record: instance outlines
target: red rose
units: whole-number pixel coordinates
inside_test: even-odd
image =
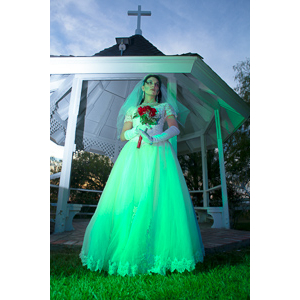
[[[143,107],[139,107],[138,110],[139,115],[142,115],[143,113]]]
[[[156,113],[156,109],[152,108],[150,110],[149,116],[150,114],[150,117],[154,117]]]
[[[149,106],[144,106],[144,113],[145,113],[152,108]]]
[[[143,107],[139,107],[138,110],[139,115],[141,115],[145,114],[149,106],[145,106]]]
[[[143,106],[145,107],[140,107],[138,108],[138,112],[140,116],[146,113],[147,111],[152,112],[151,116],[153,117],[155,114],[156,110],[152,108],[149,106]]]

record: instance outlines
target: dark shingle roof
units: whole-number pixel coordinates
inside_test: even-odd
[[[141,35],[134,35],[130,37],[129,38],[129,45],[126,45],[126,49],[122,54],[124,56],[165,56],[165,55],[146,39]],[[115,43],[115,45],[109,48],[107,48],[93,55],[94,56],[121,56],[121,52],[119,49],[119,45]],[[177,56],[196,56],[200,58],[200,60],[204,58],[200,55],[196,53],[192,53],[188,52],[190,53],[178,54],[174,55]],[[61,55],[58,57],[68,57],[65,55]],[[52,57],[57,57],[57,55],[49,55]],[[75,57],[72,55],[70,55],[70,57]]]
[[[130,37],[129,38],[129,45],[126,45],[126,50],[122,52],[124,53],[122,55],[125,56],[163,56],[165,55],[152,44],[141,35],[134,35]],[[96,56],[121,56],[121,52],[119,49],[119,45],[115,43],[115,45],[109,48],[103,50],[93,55]]]
[[[203,59],[203,57],[197,53],[193,53],[189,52],[189,53],[180,54],[179,56],[196,56],[200,58],[201,59]]]

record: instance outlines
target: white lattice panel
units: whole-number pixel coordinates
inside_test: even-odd
[[[83,139],[78,137],[76,137],[76,143],[77,149],[96,153],[103,154],[111,158],[114,157],[114,152],[115,144],[113,143],[106,142],[102,140],[99,140],[88,137],[83,137]]]
[[[51,135],[58,131],[62,131],[65,132],[65,128],[54,118],[51,118],[50,121],[50,135]]]

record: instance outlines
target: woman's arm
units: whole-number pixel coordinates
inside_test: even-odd
[[[121,141],[126,141],[125,136],[124,138],[124,133],[128,130],[132,129],[133,127],[133,122],[127,121],[129,122],[125,122],[120,136]]]
[[[179,130],[178,124],[174,115],[171,115],[167,117],[167,121],[169,129],[171,126],[174,126],[178,128]]]

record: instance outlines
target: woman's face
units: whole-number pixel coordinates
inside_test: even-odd
[[[160,91],[159,86],[159,82],[155,77],[151,77],[147,79],[145,83],[142,87],[142,89],[145,93],[146,94],[150,96],[154,96],[158,95]]]

